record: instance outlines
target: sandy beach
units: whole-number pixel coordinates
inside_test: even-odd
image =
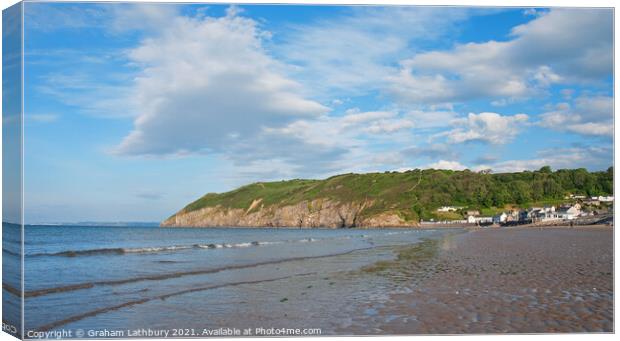
[[[613,332],[613,229],[608,227],[555,228],[530,228],[480,229],[446,238],[439,243],[436,255],[415,265],[399,262],[400,271],[405,273],[413,271],[423,278],[411,284],[409,292],[393,295],[391,299],[392,304],[379,310],[376,333],[411,334],[510,333],[595,332]]]
[[[68,257],[64,253],[33,257],[46,269],[63,268],[70,264],[88,277],[96,269],[97,282],[86,282],[86,278],[61,276],[54,287],[41,280],[41,287],[28,287],[26,298],[29,310],[27,328],[38,331],[68,329],[137,329],[146,327],[169,329],[176,325],[201,330],[206,327],[263,328],[320,328],[322,335],[505,333],[583,332],[613,332],[613,229],[609,227],[545,228],[507,228],[412,230],[241,230],[157,229],[153,242],[167,237],[173,251],[151,252],[155,244],[145,237],[155,233],[149,229],[100,228],[97,232],[116,237],[121,231],[137,240],[120,246],[135,252],[120,253],[103,245],[93,244],[90,248],[104,253],[96,257],[84,252]],[[217,241],[232,247],[210,248],[191,247],[198,237]],[[147,272],[131,277],[111,271],[120,268],[140,268]],[[49,238],[48,227],[30,229],[31,238]],[[91,228],[59,230],[68,235],[93,233]],[[36,272],[49,277],[50,270]],[[104,258],[106,268],[97,268]],[[67,303],[58,307],[59,297]]]

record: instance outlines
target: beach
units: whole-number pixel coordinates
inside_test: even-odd
[[[197,331],[227,328],[262,330],[289,328],[320,330],[321,335],[599,332],[613,332],[613,228],[606,226],[569,228],[543,227],[444,229],[313,230],[253,229],[176,229],[97,227],[54,227],[56,235],[50,239],[50,226],[27,229],[27,237],[31,242],[26,249],[28,284],[26,288],[26,331],[39,332],[83,329],[92,332],[147,329],[170,330],[181,328]],[[14,297],[7,285],[3,289],[7,297]],[[4,257],[13,257],[7,249]],[[87,244],[76,240],[93,240]]]
[[[388,279],[358,271],[361,267],[392,259],[394,255],[393,249],[417,244],[426,239],[440,239],[452,230],[379,229],[373,230],[345,229],[246,229],[237,227],[215,229],[95,226],[28,226],[25,232],[26,283],[25,287],[26,331],[40,332],[82,329],[86,331],[189,328],[200,330],[207,328],[277,328],[284,327],[321,328],[325,333],[336,334],[336,328],[347,325],[351,316],[364,316],[365,312],[358,309],[354,302],[376,302],[388,294],[393,283]],[[10,282],[3,285],[4,296],[18,300],[19,286]],[[3,250],[5,258],[19,262],[18,243]],[[349,313],[343,314],[343,307],[350,307]],[[309,318],[308,310],[316,317]]]
[[[390,304],[378,311],[375,333],[417,334],[504,333],[601,332],[613,332],[613,228],[601,226],[573,228],[541,228],[481,229],[445,238],[439,244],[436,256],[417,265],[398,264],[402,271],[414,268],[417,273],[425,273],[422,279],[410,287],[408,292],[391,296]],[[385,321],[384,316],[391,316],[390,321]]]

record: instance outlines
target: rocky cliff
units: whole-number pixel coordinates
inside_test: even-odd
[[[342,203],[326,199],[319,199],[308,201],[302,201],[296,204],[283,206],[275,205],[265,206],[262,202],[262,198],[253,200],[248,209],[236,208],[227,208],[220,205],[212,207],[206,207],[191,211],[180,211],[160,224],[164,227],[290,227],[313,228],[317,227],[340,228],[356,227],[360,228],[381,227],[414,227],[419,225],[416,221],[406,221],[396,212],[382,212],[375,214],[367,214],[366,209],[373,205],[373,201],[366,201],[346,203]]]

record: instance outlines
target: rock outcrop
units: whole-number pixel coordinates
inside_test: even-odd
[[[417,222],[404,220],[395,212],[383,212],[372,215],[366,214],[365,210],[372,205],[371,201],[347,203],[341,203],[326,199],[318,199],[310,201],[303,201],[294,205],[280,206],[274,205],[265,207],[261,203],[262,199],[256,198],[248,208],[228,208],[220,206],[206,207],[188,212],[182,210],[161,223],[161,227],[287,227],[316,228],[320,227],[331,228],[345,228],[356,227],[361,228],[384,227],[413,227],[418,226]]]

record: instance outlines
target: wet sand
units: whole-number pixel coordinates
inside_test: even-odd
[[[87,329],[92,328],[133,329],[146,327],[168,329],[178,326],[200,330],[206,327],[263,328],[322,328],[322,335],[373,335],[493,333],[598,332],[613,332],[613,229],[608,227],[552,228],[510,228],[462,229],[425,234],[419,239],[397,243],[392,238],[402,239],[409,234],[380,235],[368,240],[375,244],[386,238],[382,245],[321,257],[295,258],[291,261],[263,263],[246,271],[241,267],[219,272],[184,272],[169,278],[140,277],[130,283],[104,282],[89,290],[101,289],[113,299],[127,292],[137,298],[117,305],[107,302],[103,307],[57,319],[38,328],[45,329]],[[353,239],[345,239],[343,244],[351,243]],[[27,298],[34,301],[45,296]]]
[[[421,262],[399,263],[400,271],[412,271],[418,274],[416,282],[409,285],[408,291],[392,295],[390,305],[379,310],[376,320],[367,322],[375,326],[373,334],[449,334],[472,333],[542,333],[565,332],[613,332],[613,229],[608,227],[552,228],[529,228],[481,229],[446,238],[438,246],[438,252],[429,260]]]

